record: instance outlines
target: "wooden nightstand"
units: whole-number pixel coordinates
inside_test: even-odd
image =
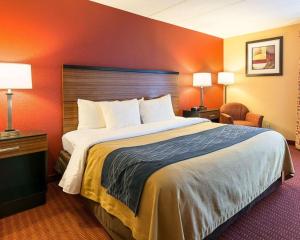
[[[47,134],[40,132],[20,132],[19,136],[9,137],[0,137],[0,217],[2,217],[27,209],[40,205],[46,202],[46,193],[47,187],[46,183],[47,163],[47,149],[48,151]]]
[[[219,109],[207,109],[205,110],[197,111],[183,110],[183,117],[196,117],[205,118],[209,119],[214,122],[219,122],[220,114]]]

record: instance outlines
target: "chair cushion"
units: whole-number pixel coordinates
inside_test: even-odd
[[[247,107],[240,103],[226,103],[228,104],[224,104],[220,109],[220,112],[223,113],[227,114],[231,116],[233,120],[245,120],[246,116],[246,115],[249,111]]]
[[[246,126],[257,127],[259,126],[255,123],[247,121],[240,120],[237,120],[233,121],[235,125],[241,125]]]

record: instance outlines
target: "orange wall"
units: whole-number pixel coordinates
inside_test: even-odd
[[[198,71],[209,71],[215,73],[223,69],[223,40],[215,37],[156,21],[84,0],[44,0],[40,1],[32,0],[7,0],[1,2],[0,27],[0,62],[16,62],[32,64],[33,90],[15,91],[14,100],[14,127],[21,130],[35,129],[47,131],[49,138],[49,170],[51,174],[61,146],[62,113],[61,102],[61,64],[72,64],[137,68],[171,70],[179,71],[181,87],[180,104],[182,109],[199,104],[199,90],[191,87],[191,73]],[[217,85],[206,90],[206,104],[211,107],[219,107],[222,101],[222,87]],[[4,129],[6,125],[6,101],[4,92],[0,93],[0,129]]]

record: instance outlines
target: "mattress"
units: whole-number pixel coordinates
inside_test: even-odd
[[[102,205],[88,199],[84,198],[84,201],[87,207],[102,225],[112,238],[114,240],[135,240],[130,229],[123,224],[119,219],[110,214],[104,209],[100,206]],[[251,210],[254,205],[275,191],[280,186],[282,182],[281,178],[279,178],[267,189],[254,200],[235,215],[222,224],[203,240],[214,240],[218,239],[223,232],[235,221],[244,214]]]
[[[99,136],[97,134],[81,139],[81,143],[74,148],[72,155],[60,184],[65,192],[74,193],[79,193],[97,204],[109,214],[115,217],[130,230],[135,239],[164,239],[168,236],[174,239],[201,239],[210,235],[215,230],[256,199],[264,192],[279,178],[283,170],[288,174],[293,174],[294,171],[285,139],[280,134],[273,131],[268,131],[236,145],[202,156],[197,157],[167,166],[159,170],[150,176],[145,185],[141,201],[141,209],[137,218],[129,208],[108,194],[100,184],[102,166],[106,156],[115,149],[126,147],[143,145],[214,128],[221,125],[205,122],[194,119],[188,121],[182,120],[171,123],[159,123],[141,128],[124,129]],[[172,230],[168,227],[172,225]]]
[[[93,138],[96,136],[99,136],[107,134],[109,131],[108,129],[104,128],[100,129],[84,129],[72,131],[67,133],[62,136],[62,141],[63,149],[71,155],[76,147],[77,146],[81,144],[82,139],[86,139]]]
[[[68,149],[64,149],[71,154],[70,164],[68,164],[67,168],[59,184],[63,189],[64,192],[72,194],[80,194],[82,179],[84,173],[86,157],[87,157],[89,149],[94,145],[100,142],[104,142],[114,140],[125,139],[169,130],[204,122],[209,122],[209,120],[200,118],[190,118],[176,117],[170,120],[139,125],[135,126],[118,129],[109,129],[105,128],[101,129],[88,129],[72,131],[64,135],[65,142],[71,143],[64,146]]]
[[[62,140],[63,150],[67,152],[71,155],[78,146],[82,145],[83,140],[87,142],[91,141],[92,139],[96,139],[102,136],[106,136],[113,135],[113,133],[111,132],[118,131],[123,131],[123,129],[121,130],[112,130],[105,128],[101,128],[99,129],[83,129],[72,131],[66,133],[62,136]],[[161,124],[168,126],[168,125],[172,126],[172,124],[176,127],[178,124],[186,122],[187,124],[190,122],[192,123],[196,121],[194,120],[188,120],[182,117],[175,117],[175,120],[165,121]],[[152,126],[160,125],[160,123],[155,123],[153,124],[144,124],[141,126],[145,129]],[[209,120],[199,118],[196,122],[200,121],[204,122]],[[131,128],[125,128],[125,133],[126,135],[126,131],[130,131]]]
[[[97,219],[109,234],[114,240],[135,240],[132,235],[131,230],[122,223],[119,219],[114,216],[110,214],[104,209],[101,206],[101,204],[85,198],[83,200],[90,211]],[[214,240],[218,238],[227,228],[243,214],[248,211],[258,202],[276,190],[280,186],[282,182],[281,177],[270,186],[270,187],[244,208],[231,218],[221,225],[205,238],[205,240]],[[56,164],[55,168],[58,173],[63,174],[69,162],[71,155],[63,149],[60,153],[59,158]]]

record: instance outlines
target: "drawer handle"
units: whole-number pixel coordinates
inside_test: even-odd
[[[214,114],[210,115],[208,116],[210,117],[216,117],[216,115]]]
[[[21,149],[20,148],[19,146],[15,146],[15,147],[4,148],[0,149],[0,153],[12,151],[17,150]]]

